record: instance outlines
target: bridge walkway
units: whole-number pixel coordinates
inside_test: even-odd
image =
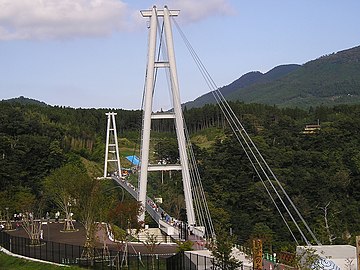
[[[186,224],[181,221],[177,221],[171,217],[149,197],[147,195],[146,208],[147,212],[153,219],[158,225],[162,232],[171,237],[175,240],[185,240],[188,238],[187,233],[188,229]],[[136,187],[129,182],[125,178],[121,178],[117,176],[112,176],[111,178],[137,200],[138,198],[138,191]],[[193,230],[197,231],[195,228]],[[199,231],[197,234],[201,233]]]

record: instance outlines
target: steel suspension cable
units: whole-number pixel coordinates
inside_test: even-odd
[[[269,177],[265,171],[258,158],[253,151],[246,139],[246,137],[255,150],[263,164],[270,173],[299,217],[306,228],[316,242],[320,244],[311,230],[292,201],[271,169],[246,131],[226,100],[209,74],[189,42],[183,33],[178,25],[175,20],[174,20],[177,27],[184,41],[196,63],[207,84],[212,92],[215,99],[220,106],[221,111],[223,112],[233,131],[235,135],[237,130],[245,142],[250,151],[263,172],[285,208],[299,231],[307,244],[310,244],[293,218],[291,213],[273,185]],[[247,153],[248,158],[251,162],[253,167],[256,168],[256,167],[252,160]],[[272,202],[276,205],[276,204],[271,195]],[[236,135],[236,136],[240,143],[239,137]],[[246,151],[244,146],[241,144],[244,150]],[[289,229],[287,222],[285,222],[286,225]],[[257,173],[259,177],[259,172],[256,170]],[[280,214],[282,212],[278,210]],[[271,194],[267,191],[269,195]],[[242,134],[245,133],[245,136]]]
[[[322,245],[321,244],[313,233],[293,202],[286,192],[278,179],[275,175],[262,155],[241,123],[232,110],[231,111],[232,115],[233,114],[234,118],[241,127],[246,136],[258,155],[261,160],[276,182],[296,213],[312,237],[318,245]],[[222,94],[221,91],[218,90],[214,92],[217,93],[226,104],[230,107],[230,106]],[[276,190],[274,186],[273,188],[275,190]],[[307,240],[308,244],[310,244]],[[260,163],[259,164],[261,167]]]
[[[205,213],[205,218],[203,218],[203,225],[208,228],[209,232],[209,236],[213,238],[215,237],[215,233],[214,228],[212,221],[205,194],[202,183],[200,174],[198,168],[190,139],[189,133],[187,128],[185,128],[185,134],[187,138],[188,146],[188,151],[192,166],[193,170],[193,178],[195,182],[194,185],[196,184],[199,187],[195,189],[195,190],[199,199],[199,201],[203,206],[199,209],[203,209]],[[185,121],[184,120],[184,125],[186,125]],[[202,210],[201,213],[199,214],[202,214]]]
[[[221,110],[229,123],[233,132],[236,136],[252,165],[267,191],[270,197],[286,225],[293,237],[296,242],[297,241],[292,232],[283,215],[277,205],[268,189],[265,184],[254,163],[242,143],[236,131],[241,129],[235,128],[231,122],[236,123],[229,109],[230,107],[225,105],[221,98],[217,98],[218,92],[213,88],[217,89],[216,85],[207,72],[204,66],[191,46],[189,42],[186,41],[188,49],[190,49],[191,54],[198,65],[198,67],[210,89],[213,90],[212,93],[217,101],[219,105]],[[308,242],[302,232],[301,233],[305,241],[305,242],[309,243]],[[297,224],[293,217],[292,219],[296,226]],[[297,229],[301,231],[300,228]],[[285,204],[285,208],[287,208],[286,206]],[[290,212],[290,216],[292,216]],[[262,169],[264,172],[263,168]]]
[[[256,173],[266,190],[268,194],[285,224],[293,238],[296,243],[298,244],[298,242],[292,231],[289,226],[287,221],[279,208],[272,195],[265,183],[265,182],[256,165],[253,161],[251,157],[243,144],[239,136],[235,127],[233,127],[233,123],[228,119],[228,115],[224,113],[225,117],[226,117],[233,132],[244,151],[252,166]],[[219,106],[222,107],[221,102],[219,102]],[[217,99],[216,95],[215,97],[214,95],[215,99]],[[304,237],[302,233],[301,233],[303,237]],[[307,241],[306,237],[305,240]]]
[[[247,140],[243,133],[245,130],[243,126],[238,124],[237,121],[239,121],[235,114],[227,102],[223,99],[219,93],[221,91],[214,90],[212,93],[215,98],[221,106],[229,124],[231,125],[232,130],[247,156],[255,169],[257,163],[260,169],[267,179],[287,212],[300,233],[305,242],[309,245],[309,242],[300,228],[297,223],[292,214],[284,202],[277,190],[272,183],[269,177],[258,159],[254,153]],[[251,157],[247,152],[246,148],[242,142],[239,136],[237,134],[239,133],[252,155]],[[282,214],[275,201],[271,196],[273,202],[281,216]],[[263,183],[264,186],[266,186],[264,182],[257,169],[256,168],[257,173],[260,177],[260,179]],[[252,161],[252,157],[254,158],[256,163]],[[286,225],[289,229],[289,226],[286,221]]]
[[[257,163],[253,162],[251,156],[247,154],[247,151],[243,144],[237,135],[236,136],[242,147],[247,156],[252,164],[253,168],[257,164],[264,175],[277,196],[288,214],[291,219],[301,235],[308,246],[311,243],[307,239],[297,223],[291,212],[283,200],[283,199],[273,184],[269,176],[248,142],[248,140],[254,145],[251,139],[247,134],[245,129],[240,122],[233,111],[232,111],[230,106],[224,106],[225,102],[220,98],[220,103],[226,108],[226,112],[229,112],[230,115],[228,115],[231,120],[230,125],[234,125],[236,127],[232,129],[235,134],[239,133],[248,149],[251,153],[256,162]],[[218,93],[218,91],[214,91],[214,97],[221,98]],[[260,179],[263,182],[262,176]],[[244,134],[247,135],[248,136],[244,136]],[[263,183],[264,187],[266,185]]]

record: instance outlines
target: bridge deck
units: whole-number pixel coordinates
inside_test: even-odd
[[[185,237],[181,231],[181,226],[185,226],[185,224],[181,222],[173,222],[173,219],[160,207],[149,197],[147,197],[146,208],[147,212],[159,226],[160,229],[167,235],[171,236],[175,240],[184,239]],[[120,178],[116,176],[112,176],[112,179],[123,188],[137,200],[138,194],[137,188],[123,178]]]

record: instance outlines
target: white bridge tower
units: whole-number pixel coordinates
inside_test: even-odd
[[[187,146],[185,137],[183,116],[181,106],[176,66],[170,17],[179,15],[179,10],[169,10],[166,5],[163,10],[157,9],[155,5],[151,10],[147,10],[141,11],[142,16],[150,19],[149,30],[148,60],[147,65],[147,73],[145,85],[145,96],[143,112],[142,142],[141,153],[141,166],[139,180],[139,187],[138,200],[142,205],[144,209],[146,204],[148,172],[153,171],[181,170],[185,200],[188,225],[194,225],[196,224],[190,180],[189,163],[187,152]],[[179,150],[180,164],[154,165],[149,165],[149,151],[150,141],[151,121],[154,119],[174,119]],[[152,111],[153,98],[155,83],[155,70],[159,68],[163,68],[167,69],[170,76],[171,95],[173,106],[173,112],[161,113],[154,114]],[[155,58],[157,47],[157,31],[161,18],[163,22],[167,54],[168,59],[164,61],[157,61]],[[145,215],[145,211],[140,217],[140,221],[144,221]]]
[[[107,177],[108,173],[108,164],[114,164],[115,170],[116,171],[113,170],[109,173],[114,173],[118,176],[121,177],[121,168],[120,164],[119,151],[117,135],[115,117],[118,114],[113,112],[109,112],[105,114],[108,116],[107,124],[106,145],[105,154],[104,173],[104,177]]]

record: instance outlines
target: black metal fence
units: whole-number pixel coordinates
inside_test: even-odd
[[[214,269],[214,267],[213,260],[207,257],[196,254],[188,253],[179,253],[167,259],[167,269],[178,270],[187,270],[210,269]]]
[[[184,252],[186,253],[179,253],[167,259],[166,264],[166,269],[179,270],[207,270],[218,269],[213,258],[189,252]],[[245,270],[249,270],[253,268],[251,267],[241,265],[238,269]]]
[[[10,251],[10,252],[32,258],[69,265],[74,265],[90,267],[93,269],[117,269],[140,270],[153,269],[159,270],[172,269],[167,267],[166,259],[175,254],[131,254],[121,253],[114,250],[106,250],[98,248],[93,248],[89,249],[81,246],[42,240],[39,245],[32,245],[30,239],[28,238],[13,236],[1,230],[0,235],[0,246]],[[84,256],[85,253],[89,256]]]

